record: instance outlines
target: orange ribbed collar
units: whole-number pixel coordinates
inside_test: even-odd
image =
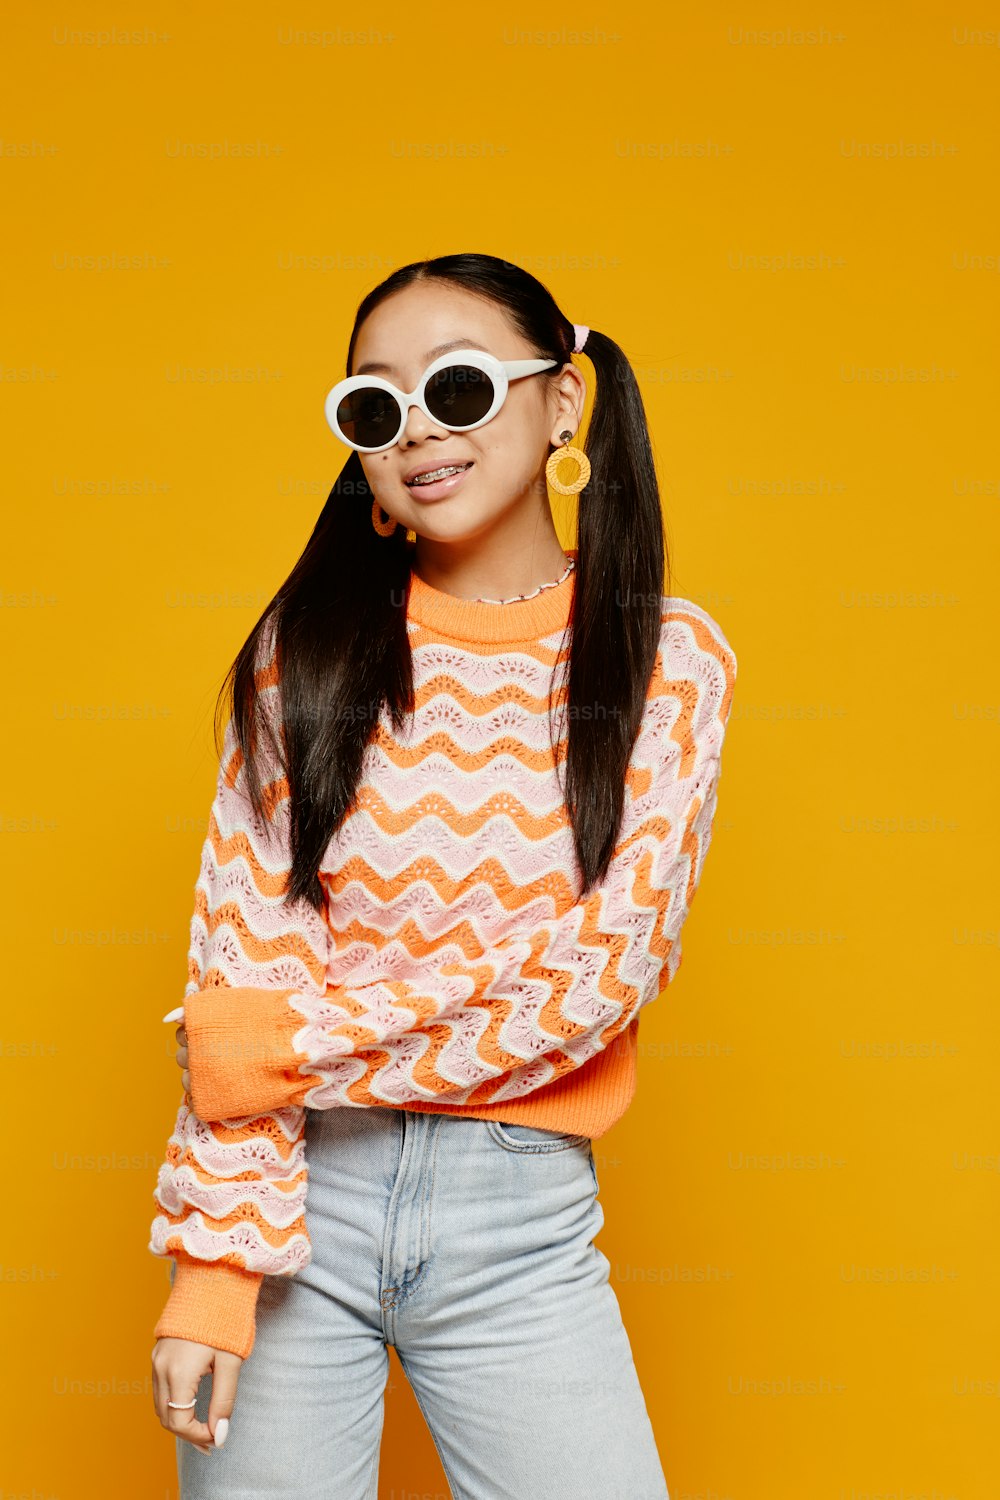
[[[408,604],[408,617],[450,639],[497,644],[508,644],[539,639],[563,630],[569,622],[577,572],[575,568],[558,586],[544,589],[532,598],[505,604],[485,603],[452,595],[435,588],[412,571]],[[578,549],[564,548],[566,555],[578,560]]]

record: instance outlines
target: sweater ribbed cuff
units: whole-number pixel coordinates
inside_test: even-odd
[[[198,991],[185,998],[184,1008],[193,1113],[206,1122],[256,1115],[303,1103],[308,1089],[319,1080],[313,1076],[300,1074],[297,1067],[305,1059],[292,1047],[292,1037],[305,1023],[302,1016],[291,1009],[286,1001],[296,991],[246,987],[217,987]]]
[[[172,1289],[154,1331],[154,1338],[167,1337],[182,1338],[247,1357],[253,1349],[256,1327],[256,1306],[263,1275],[246,1271],[225,1262],[211,1263],[193,1262],[177,1256]]]

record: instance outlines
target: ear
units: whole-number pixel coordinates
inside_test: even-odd
[[[587,388],[584,376],[575,365],[566,364],[553,383],[556,401],[550,439],[552,446],[559,447],[565,441],[561,435],[567,428],[574,434],[578,432],[582,424]]]

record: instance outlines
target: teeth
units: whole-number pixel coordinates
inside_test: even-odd
[[[411,486],[430,483],[449,475],[463,471],[469,465],[454,465],[441,468],[421,474],[415,479],[409,482]]]

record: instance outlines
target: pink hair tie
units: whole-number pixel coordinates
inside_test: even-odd
[[[574,325],[575,342],[573,348],[573,352],[581,352],[585,344],[590,328],[586,325]]]

